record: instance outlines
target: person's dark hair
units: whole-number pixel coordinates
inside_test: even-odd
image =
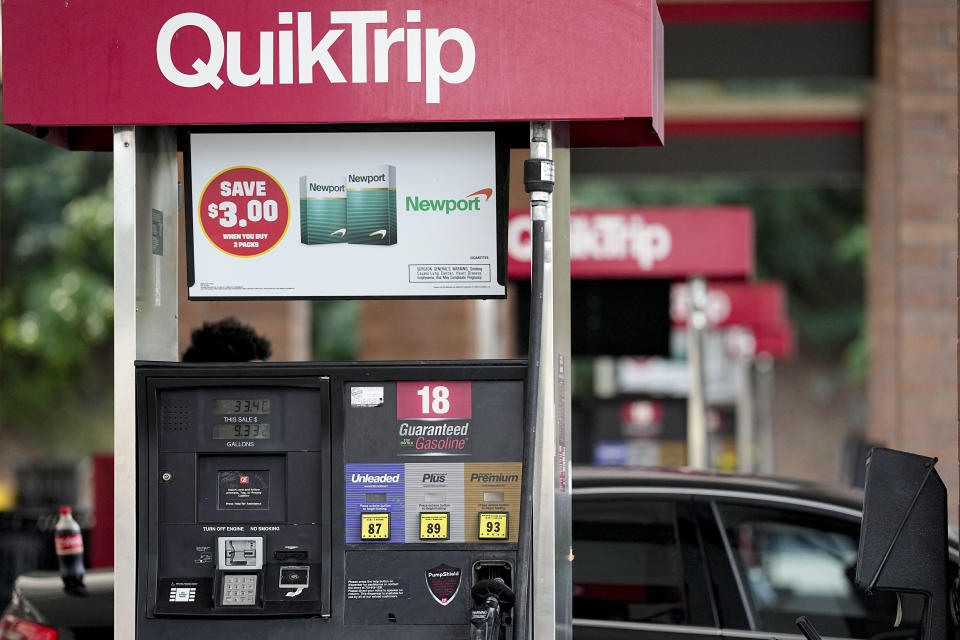
[[[183,362],[242,362],[268,359],[272,353],[270,341],[260,336],[249,326],[241,323],[232,317],[215,322],[205,322],[202,327],[194,330],[191,335],[191,343],[182,356]]]

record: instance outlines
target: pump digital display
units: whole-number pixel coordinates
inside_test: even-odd
[[[245,398],[241,399],[219,399],[214,402],[214,413],[219,414],[269,414],[271,411],[271,402],[269,398]]]
[[[268,423],[222,423],[213,425],[213,439],[217,440],[240,439],[270,439],[271,425]]]

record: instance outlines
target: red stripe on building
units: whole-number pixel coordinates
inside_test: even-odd
[[[718,3],[696,2],[665,3],[658,6],[664,24],[719,23],[783,23],[800,22],[869,21],[873,20],[873,3],[864,0],[844,1],[776,2],[728,2]]]
[[[858,136],[864,134],[864,122],[860,119],[854,119],[794,120],[790,119],[750,120],[713,120],[709,121],[672,119],[666,122],[666,135],[674,137],[685,138],[732,137],[767,137],[814,136],[830,137],[835,136]]]

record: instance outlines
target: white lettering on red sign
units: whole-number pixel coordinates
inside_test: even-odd
[[[642,271],[651,271],[655,264],[669,257],[672,247],[672,235],[666,226],[656,223],[647,223],[641,215],[617,214],[610,213],[587,216],[570,216],[570,249],[571,261],[619,261],[633,259]],[[508,227],[508,244],[510,255],[518,261],[529,262],[531,258],[530,218],[523,216],[516,216],[510,220]]]
[[[732,304],[729,295],[721,290],[707,288],[707,296],[706,313],[708,326],[714,327],[722,325],[731,316]],[[674,285],[671,291],[671,307],[670,311],[671,319],[677,323],[685,323],[689,319],[691,308],[690,292],[688,285]]]
[[[278,84],[294,84],[294,48],[297,56],[297,84],[313,84],[314,68],[318,63],[328,83],[346,83],[347,79],[329,50],[346,29],[329,29],[317,43],[313,39],[313,12],[297,12],[296,43],[294,47],[293,12],[278,12],[278,26],[290,28],[259,32],[259,67],[255,73],[246,73],[241,68],[242,33],[238,31],[223,31],[216,21],[204,14],[190,12],[174,15],[160,28],[156,45],[156,57],[161,72],[172,83],[180,87],[195,88],[208,85],[218,90],[224,83],[221,73],[225,61],[227,82],[239,87],[274,84],[274,60],[277,59]],[[346,25],[350,31],[351,54],[350,83],[361,84],[368,82],[368,31],[373,33],[373,74],[375,83],[389,83],[389,54],[391,47],[397,46],[404,50],[406,63],[406,83],[421,83],[425,77],[425,103],[440,103],[440,83],[461,84],[471,77],[475,66],[476,51],[473,39],[464,29],[455,27],[446,29],[398,27],[367,30],[369,25],[388,23],[388,11],[330,11],[330,25]],[[206,60],[198,58],[192,63],[192,72],[186,72],[175,66],[171,49],[176,33],[184,27],[195,27],[202,30],[209,44],[209,53]],[[459,48],[460,65],[449,71],[440,60],[445,44]],[[418,24],[421,19],[420,10],[406,10],[406,24]]]

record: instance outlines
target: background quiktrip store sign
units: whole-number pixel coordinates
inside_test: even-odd
[[[767,354],[775,358],[786,359],[793,355],[795,345],[794,329],[787,315],[786,292],[782,283],[774,281],[753,282],[712,282],[708,284],[706,309],[708,326],[713,330],[731,327],[741,327],[748,330],[754,341],[753,352]],[[689,287],[683,283],[673,283],[671,290],[670,316],[672,325],[679,328],[686,326],[690,311]]]
[[[244,4],[243,12],[227,0],[133,3],[116,0],[65,3],[59,0],[8,0],[3,4],[4,122],[22,126],[326,123],[572,120],[572,144],[613,145],[658,144],[662,138],[662,24],[654,0],[632,2],[557,0],[520,4],[506,0],[451,2],[440,0],[361,2],[350,0],[306,7],[277,0],[260,0]],[[538,51],[538,64],[525,64],[532,49]]]
[[[640,278],[681,279],[696,275],[714,278],[743,279],[752,274],[754,259],[752,213],[747,207],[638,207],[626,209],[571,210],[570,232],[571,277],[586,279],[636,279]],[[528,211],[512,211],[509,216],[508,237],[508,278],[528,279],[530,274],[531,242],[529,215]]]

